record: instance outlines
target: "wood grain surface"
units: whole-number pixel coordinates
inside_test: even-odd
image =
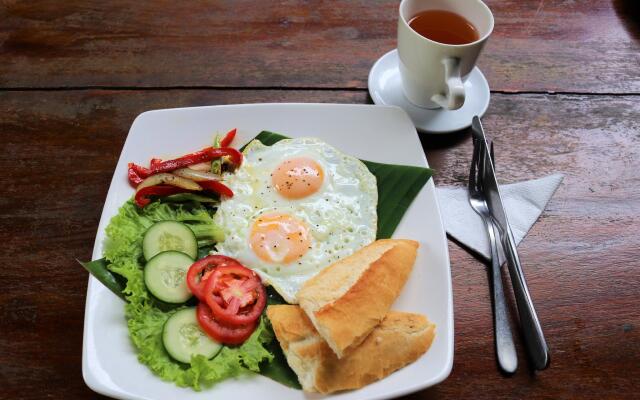
[[[366,91],[367,71],[378,57],[395,46],[396,1],[200,1],[178,2],[1,0],[0,9],[0,225],[0,399],[69,399],[100,398],[83,383],[81,369],[82,336],[87,275],[73,260],[90,258],[102,207],[119,154],[132,121],[139,113],[156,108],[259,102],[371,103]],[[548,370],[533,374],[527,367],[521,341],[517,343],[521,366],[513,378],[500,375],[495,364],[490,298],[486,269],[480,261],[450,240],[455,312],[455,355],[453,372],[444,383],[407,397],[414,399],[631,399],[638,396],[640,368],[640,122],[640,6],[636,0],[551,1],[537,0],[488,1],[496,19],[496,29],[479,63],[494,92],[483,125],[495,140],[498,178],[504,183],[560,172],[565,175],[564,182],[519,248],[531,292],[549,343],[553,363]],[[442,136],[420,136],[438,185],[460,185],[466,182],[471,151],[468,131]]]
[[[366,88],[368,71],[377,58],[396,46],[397,0],[323,1],[269,1],[241,0],[184,2],[167,0],[148,2],[118,0],[102,2],[34,0],[28,1],[3,0],[0,9],[0,88],[97,86],[148,87],[189,86],[224,87]],[[488,0],[495,16],[496,27],[479,65],[486,75],[493,90],[504,91],[596,92],[605,93],[640,93],[640,14],[637,0],[546,1],[542,0]]]
[[[484,126],[495,138],[498,175],[507,182],[561,171],[566,178],[543,215],[519,248],[529,283],[549,344],[553,362],[549,370],[532,375],[526,366],[522,344],[518,343],[521,367],[515,376],[507,379],[499,374],[494,361],[491,311],[486,272],[481,263],[452,242],[450,246],[454,289],[456,341],[454,371],[444,383],[410,397],[415,398],[554,398],[624,398],[636,383],[631,377],[640,374],[640,311],[638,305],[640,229],[640,130],[635,122],[640,111],[636,96],[494,95]],[[153,108],[270,101],[367,102],[366,93],[346,91],[239,91],[235,90],[113,91],[92,90],[82,91],[0,93],[0,128],[3,151],[0,159],[2,196],[0,241],[4,247],[0,257],[2,288],[0,295],[0,392],[3,398],[81,398],[94,396],[81,380],[81,348],[87,275],[73,260],[90,258],[100,213],[117,159],[130,125],[138,113]],[[468,136],[463,133],[439,141],[425,135],[421,138],[439,185],[465,184],[471,147]]]

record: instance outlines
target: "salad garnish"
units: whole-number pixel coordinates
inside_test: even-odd
[[[236,134],[236,129],[232,129],[219,141],[220,147],[209,147],[183,156],[175,159],[164,161],[155,157],[150,160],[149,167],[145,167],[134,163],[128,163],[128,180],[136,189],[135,201],[139,207],[144,207],[150,203],[153,197],[162,197],[179,193],[186,193],[207,192],[226,197],[233,197],[233,191],[221,182],[220,175],[222,171],[220,159],[224,158],[228,163],[230,170],[239,167],[242,162],[242,153],[236,149],[229,147]],[[217,175],[206,171],[218,171]]]

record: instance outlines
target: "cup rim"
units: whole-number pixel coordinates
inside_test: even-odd
[[[404,5],[408,0],[401,0],[398,10],[399,17],[402,22],[411,32],[411,33],[419,38],[438,45],[445,46],[453,48],[463,48],[463,47],[475,45],[484,41],[491,35],[494,28],[494,18],[493,14],[488,6],[481,0],[474,0],[478,3],[487,11],[490,18],[489,28],[485,34],[481,37],[473,42],[468,43],[464,44],[449,44],[436,41],[425,37],[419,34],[414,30],[410,27],[408,23],[402,14],[402,9]]]

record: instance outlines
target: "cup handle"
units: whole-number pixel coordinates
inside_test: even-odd
[[[465,100],[465,92],[463,83],[460,74],[460,58],[448,57],[443,60],[442,62],[445,68],[445,81],[447,86],[446,93],[438,94],[432,96],[431,100],[446,109],[453,110],[461,108]]]

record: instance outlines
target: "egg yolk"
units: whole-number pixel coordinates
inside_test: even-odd
[[[321,167],[315,160],[304,157],[288,159],[279,164],[271,175],[273,185],[280,195],[289,199],[298,199],[306,197],[318,191],[322,185],[324,172]]]
[[[250,244],[253,251],[259,258],[266,262],[275,263],[287,264],[300,258],[307,252],[310,247],[310,236],[307,228],[304,222],[286,214],[275,213],[260,216],[254,223],[251,230],[250,240]]]

